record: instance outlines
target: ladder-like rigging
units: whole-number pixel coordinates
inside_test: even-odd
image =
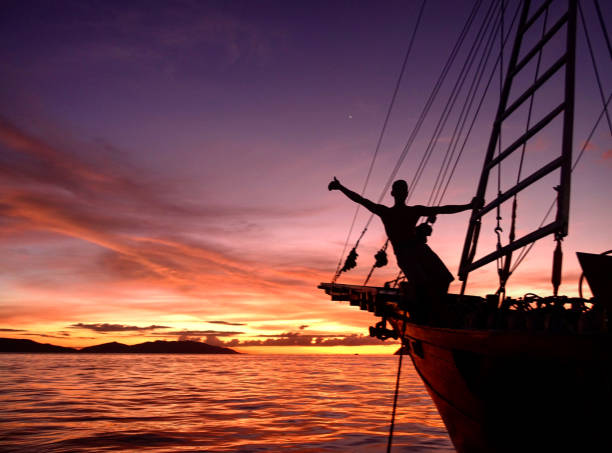
[[[561,264],[561,241],[567,234],[568,229],[572,156],[574,104],[577,0],[569,0],[568,10],[519,61],[519,55],[524,35],[548,8],[552,0],[546,1],[529,17],[530,0],[525,0],[519,21],[517,34],[511,54],[505,79],[477,190],[477,197],[484,199],[491,171],[500,165],[502,161],[519,149],[555,119],[559,115],[563,112],[563,125],[561,151],[560,155],[504,192],[500,191],[494,199],[480,209],[474,209],[471,216],[461,258],[459,277],[463,282],[462,293],[464,292],[469,273],[497,259],[510,256],[512,252],[553,233],[557,242],[553,270],[553,283],[555,295],[560,284]],[[560,179],[557,188],[557,210],[555,220],[474,261],[482,217],[556,169],[560,169]],[[565,68],[564,100],[505,149],[496,156],[495,152],[499,142],[503,122],[559,71]],[[564,29],[566,33],[566,52],[559,58],[528,88],[509,105],[509,97],[514,79],[554,36]]]

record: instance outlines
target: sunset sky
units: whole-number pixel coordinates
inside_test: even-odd
[[[362,188],[422,1],[53,1],[8,0],[2,6],[0,58],[0,335],[79,347],[113,341],[131,344],[158,339],[197,339],[251,353],[281,352],[390,353],[398,348],[367,337],[367,327],[376,321],[372,315],[329,299],[316,285],[332,278],[356,207],[338,192],[328,192],[327,185],[333,176],[358,193]],[[490,2],[428,0],[397,99],[365,196],[377,201],[472,7],[480,4],[472,31],[397,176],[410,182]],[[612,134],[604,117],[574,174],[570,235],[564,242],[564,294],[575,296],[580,273],[575,251],[598,253],[611,249]],[[495,78],[481,114],[442,203],[464,204],[474,196],[493,117],[500,82]],[[583,35],[580,28],[574,143],[577,155],[603,107]],[[527,292],[549,295],[553,239],[544,238],[510,280],[509,293],[517,297]],[[439,217],[429,243],[456,275],[469,212]],[[535,229],[553,199],[559,175],[556,171],[519,200],[518,236]],[[457,119],[451,115],[430,163],[408,201],[413,204],[426,204]],[[386,236],[375,219],[361,243],[357,268],[340,278],[340,282],[361,284]],[[585,14],[606,96],[610,94],[612,66],[592,3],[585,2]],[[558,119],[528,150],[526,175],[558,154],[559,124]],[[483,295],[498,289],[494,264],[469,276],[468,293]],[[532,125],[558,104],[562,77],[540,96]],[[502,134],[506,147],[525,130],[524,109]],[[478,257],[494,248],[493,220],[484,223]],[[371,285],[394,279],[398,270],[391,252],[389,266],[375,272]],[[369,216],[361,210],[349,244],[353,245]],[[563,39],[543,55],[543,69],[556,59]],[[501,184],[507,188],[515,183],[516,171],[509,162]],[[503,240],[507,242],[510,214],[508,202],[503,208]],[[609,29],[612,21],[612,2],[600,2]],[[507,29],[518,4],[512,0],[503,19]]]

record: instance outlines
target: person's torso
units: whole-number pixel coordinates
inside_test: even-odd
[[[420,215],[415,208],[408,206],[394,206],[392,207],[385,207],[381,216],[382,221],[387,235],[395,250],[403,244],[413,241],[415,237],[415,227]]]

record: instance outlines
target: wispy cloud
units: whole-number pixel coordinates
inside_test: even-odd
[[[65,340],[66,336],[62,334],[58,335],[41,333],[30,332],[28,333],[22,333],[18,335],[37,337],[50,338],[52,338]],[[75,336],[77,337],[72,337],[73,339],[84,340],[93,340],[97,338],[95,337],[91,337]]]
[[[211,335],[218,336],[233,336],[245,333],[241,331],[227,331],[205,330],[185,330],[180,330],[170,331],[157,333],[154,335],[165,336],[179,336],[183,335],[192,337],[195,336],[207,336]]]
[[[113,332],[141,332],[162,329],[167,329],[170,327],[158,325],[152,325],[143,327],[128,325],[119,324],[97,323],[88,324],[84,323],[76,323],[69,326],[69,328],[80,329],[85,329],[93,331],[102,333]]]
[[[259,335],[258,337],[263,339],[244,340],[234,339],[227,341],[222,341],[218,339],[208,337],[206,341],[216,345],[222,345],[228,347],[270,346],[352,346],[379,345],[383,342],[376,338],[360,334],[349,334],[343,335],[333,334],[307,335],[297,332],[287,332],[277,335]]]
[[[108,276],[142,282],[183,292],[199,292],[204,288],[217,287],[221,276],[228,286],[248,281],[260,291],[267,292],[290,286],[305,285],[311,269],[278,269],[262,266],[261,256],[244,256],[214,242],[219,235],[232,237],[231,225],[237,219],[258,217],[291,217],[304,214],[303,210],[229,207],[196,206],[176,200],[169,202],[138,172],[125,173],[117,166],[94,165],[74,158],[70,153],[42,141],[3,121],[0,125],[0,142],[6,149],[2,168],[6,176],[0,201],[0,211],[11,223],[0,226],[6,234],[16,230],[49,232],[85,241],[102,247],[98,265]],[[206,234],[194,240],[191,234],[197,224]]]
[[[208,320],[207,323],[217,324],[233,326],[244,326],[246,325],[245,323],[229,322],[227,321],[213,320],[214,321]]]
[[[40,27],[55,29],[60,33],[80,33],[83,26],[87,26],[86,38],[77,43],[70,43],[69,52],[61,46],[51,49],[54,57],[69,64],[85,61],[95,63],[132,65],[153,64],[166,73],[190,71],[194,64],[188,64],[195,52],[207,50],[206,56],[215,58],[210,66],[219,70],[243,61],[260,64],[268,59],[270,46],[279,40],[279,34],[259,27],[228,12],[209,7],[207,3],[195,2],[180,2],[159,5],[155,8],[145,8],[136,4],[122,4],[120,8],[112,4],[81,5],[71,13],[80,18],[74,23],[59,19],[50,23],[41,23]]]

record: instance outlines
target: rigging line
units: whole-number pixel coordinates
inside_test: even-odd
[[[584,143],[583,146],[572,167],[572,172],[574,171],[581,159],[587,147],[599,124],[604,115],[604,112],[612,99],[612,92],[608,97],[606,102],[594,125]],[[518,266],[524,259],[531,250],[535,244],[533,241],[529,246],[523,247],[515,263],[510,272],[513,273]],[[556,196],[552,203],[539,226],[538,229],[542,227],[547,220],[557,200]]]
[[[583,155],[598,125],[602,118],[604,113],[607,109],[609,104],[612,99],[612,92],[608,97],[600,114],[594,126],[589,135],[585,141],[581,150],[575,162],[572,167],[572,171],[575,169]]]
[[[389,242],[389,241],[388,237],[387,239],[383,246],[375,256],[375,262],[372,266],[362,286],[365,287],[369,281],[376,267],[382,267],[388,263],[386,256],[386,250],[388,246]],[[385,255],[385,260],[384,264],[380,265],[379,264],[379,259],[378,257],[381,252]]]
[[[436,201],[439,197],[441,189],[447,173],[457,149],[459,142],[467,121],[483,77],[494,46],[494,38],[497,26],[492,31],[489,41],[487,44],[487,50],[483,54],[471,86],[458,122],[446,152],[445,158],[438,173],[428,204],[438,205],[441,203]]]
[[[484,69],[492,48],[492,43],[497,27],[495,24],[498,20],[494,20],[496,8],[492,9],[493,3],[491,3],[488,11],[472,46],[469,52],[468,59],[471,58],[469,65],[465,64],[460,73],[456,84],[451,96],[447,102],[447,108],[452,99],[451,109],[458,98],[460,92],[468,76],[470,70],[478,54],[478,50],[485,40],[484,38],[490,25],[493,24],[482,55],[479,62],[473,79],[466,97],[466,102],[473,90],[475,80],[481,80]],[[363,284],[365,286],[369,281],[376,266],[373,265],[366,279]],[[435,146],[435,134],[427,148]],[[455,90],[459,81],[462,81],[459,90]],[[411,184],[411,193],[414,193],[415,184]],[[484,67],[482,63],[485,55],[487,56]],[[450,109],[444,121],[446,121],[450,115]],[[465,102],[462,109],[462,115],[465,110]],[[443,125],[438,134],[442,132]],[[439,126],[441,119],[438,123]]]
[[[602,29],[611,59],[612,59],[612,47],[610,43],[610,39],[608,35],[606,26],[605,25],[599,4],[599,0],[594,0],[595,5],[597,13],[600,23],[600,25]]]
[[[399,358],[398,365],[398,369],[396,377],[396,383],[394,395],[393,407],[387,446],[387,453],[391,453],[392,439],[393,439],[394,427],[399,391],[401,373],[402,365],[402,361],[404,353],[404,337],[406,329],[408,318],[408,314],[407,309],[404,313],[403,325],[401,337],[401,342]]]
[[[443,130],[462,89],[468,74],[476,58],[477,52],[484,40],[484,33],[488,27],[494,14],[493,13],[497,6],[497,2],[492,2],[478,31],[455,83],[441,115],[437,123],[433,134],[425,151],[413,178],[410,184],[411,190],[408,199],[413,195],[423,173],[434,150],[438,140]]]
[[[505,292],[505,288],[511,274],[510,267],[513,253],[512,251],[505,255],[503,271],[500,275],[500,285],[498,292]],[[516,229],[517,205],[518,193],[513,196],[510,231],[508,239],[509,243],[514,242]],[[518,171],[517,173],[516,184],[520,183],[526,150],[527,142],[526,140],[522,146]],[[530,97],[527,119],[525,129],[525,134],[529,129],[531,124],[531,120],[535,98],[535,90]],[[542,49],[539,50],[534,76],[534,85],[539,77],[543,53]],[[547,27],[549,10],[548,6],[544,13],[543,25],[540,40],[544,37]],[[546,215],[548,216],[555,202],[553,202]]]
[[[346,251],[350,237],[352,233],[356,219],[359,208],[356,208],[355,211],[351,225],[341,253],[340,256],[334,276],[333,281],[335,281],[339,275],[339,272],[342,266],[344,255]]]
[[[364,194],[370,179],[373,168],[382,143],[383,138],[388,124],[389,119],[395,103],[407,64],[420,23],[426,2],[426,0],[423,0],[417,18],[403,61],[401,68],[392,96],[375,149],[361,193],[362,197]],[[343,258],[355,224],[360,205],[358,204],[355,210],[351,224],[336,270],[336,275],[341,267]]]
[[[483,65],[483,69],[479,77],[463,122],[455,141],[449,160],[448,160],[434,198],[434,204],[440,205],[452,178],[459,161],[465,148],[466,144],[484,101],[486,94],[494,76],[497,66],[501,59],[501,51],[498,56],[487,83],[482,97],[479,103],[468,131],[463,144],[453,166],[451,173],[449,176],[444,189],[440,195],[440,191],[444,180],[445,179],[451,164],[451,158],[455,155],[460,138],[463,133],[468,116],[472,108],[473,102],[484,75],[484,70],[488,62],[494,43],[492,39],[486,60]],[[522,2],[519,2],[511,23],[503,42],[504,47],[509,37],[517,17]],[[435,201],[437,197],[437,202]]]
[[[440,197],[439,203],[441,203],[447,191],[456,169],[466,147],[467,143],[477,119],[481,109],[484,104],[485,99],[496,72],[499,63],[501,59],[501,53],[497,58],[486,85],[469,128],[467,132],[460,150],[449,176],[446,182],[445,187]],[[509,40],[512,28],[518,16],[522,3],[522,1],[518,3],[511,25],[506,34],[505,41]]]
[[[423,0],[419,11],[417,20],[403,61],[400,73],[392,97],[377,144],[375,151],[366,179],[366,181],[362,190],[362,195],[364,193],[370,178],[375,160],[379,151],[388,123],[401,83],[405,70],[409,56],[411,52],[417,31],[419,27],[426,2],[426,0]]]
[[[387,449],[387,453],[391,452],[392,441],[393,437],[396,411],[399,392],[399,388],[401,373],[402,363],[403,351],[400,350],[398,366],[394,396],[392,414],[389,433],[388,438]],[[403,342],[401,348],[399,349],[403,348]]]
[[[495,25],[491,30],[484,50],[475,72],[456,125],[439,170],[427,203],[429,205],[434,205],[441,189],[444,179],[457,148],[459,141],[481,81],[493,48],[495,34],[499,25]]]
[[[450,117],[453,108],[465,83],[465,82],[478,53],[479,48],[484,41],[485,32],[491,23],[494,12],[491,8],[492,2],[490,8],[481,26],[469,52],[465,62],[457,79],[434,131],[413,178],[410,185],[411,191],[409,198],[415,193],[415,189],[419,182],[438,142],[446,123]]]
[[[418,133],[438,93],[440,88],[448,73],[451,66],[455,59],[459,49],[465,38],[482,3],[482,0],[475,0],[474,5],[462,30],[452,50],[432,91],[429,96],[423,109],[399,157],[395,167],[387,181],[378,199],[377,203],[381,202],[388,190],[399,169]],[[365,229],[367,229],[375,214],[371,214],[366,224]]]
[[[441,164],[429,197],[427,204],[434,205],[437,198],[442,187],[443,182],[457,148],[459,141],[481,81],[493,47],[494,37],[498,27],[496,25],[492,30],[476,70],[465,100],[450,141]]]
[[[585,35],[594,71],[596,78],[600,96],[603,105],[605,105],[605,99],[601,81],[594,54],[589,34],[587,28],[586,23],[581,5],[581,4],[578,0],[578,8],[583,26],[583,30]],[[609,129],[612,137],[612,123],[607,109],[605,109],[605,113]]]
[[[517,175],[516,184],[520,183],[520,178],[522,174],[525,153],[526,151],[527,141],[525,141],[522,146],[520,158],[519,167]],[[530,100],[525,131],[526,134],[530,127],[530,125],[532,114],[535,97],[535,90],[534,93],[530,96]],[[538,58],[536,64],[534,79],[534,84],[535,84],[539,76],[541,66],[541,62],[543,53],[542,48],[538,53]],[[547,7],[544,14],[542,34],[540,39],[543,39],[547,26],[548,16],[549,12],[549,8]],[[514,197],[516,199],[517,195],[516,193]]]
[[[440,89],[450,70],[470,28],[482,3],[482,0],[477,0],[474,4],[473,8],[446,62],[422,111],[396,164],[384,188],[378,201],[380,203],[389,188],[409,150],[414,142],[419,131],[434,101],[438,94]]]
[[[491,3],[489,8],[469,51],[463,66],[452,89],[448,99],[437,123],[432,136],[426,148],[410,185],[411,189],[408,199],[412,197],[426,167],[432,155],[434,150],[462,89],[473,64],[479,49],[484,39],[485,32],[488,28],[494,15],[494,11],[493,6],[497,7],[497,4]]]
[[[503,74],[504,58],[503,35],[503,17],[502,22],[500,38],[500,48],[501,60],[499,68],[499,77],[500,99],[501,101],[503,90]],[[501,214],[501,204],[498,204],[496,208],[496,226],[494,230],[497,237],[497,250],[501,249],[501,235],[502,229],[500,223],[502,219]],[[499,197],[501,194],[501,180],[502,164],[501,160],[497,166],[497,193]],[[500,124],[497,142],[498,140],[498,157],[502,151],[502,134],[503,128],[501,124]],[[499,277],[501,280],[502,261],[502,257],[495,258]],[[501,0],[503,5],[504,0]]]

